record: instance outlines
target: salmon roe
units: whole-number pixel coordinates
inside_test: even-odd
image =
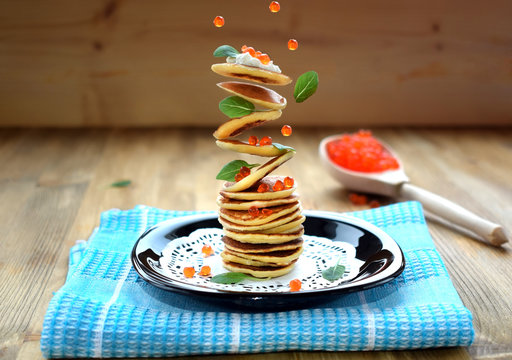
[[[278,182],[277,180],[273,186],[273,191],[279,191],[283,190],[285,186],[284,187],[284,183],[280,180],[278,180]]]
[[[269,185],[265,183],[262,183],[258,186],[257,191],[258,193],[262,193],[267,192],[269,191],[270,187]]]
[[[290,39],[288,42],[288,49],[293,51],[297,49],[298,47],[298,41],[294,39]]]
[[[257,58],[262,64],[266,65],[270,63],[271,59],[269,55],[261,52],[262,51],[256,51],[253,47],[249,47],[245,45],[244,44],[241,48],[241,52],[244,53],[248,53],[253,57]]]
[[[292,127],[288,125],[284,125],[281,129],[281,132],[283,136],[290,136],[292,133]]]
[[[326,148],[330,159],[339,166],[350,170],[364,172],[380,172],[388,170],[393,170],[399,168],[398,160],[386,150],[378,140],[373,137],[371,131],[360,130],[356,133],[352,134],[345,134],[341,137],[328,143]]]
[[[195,271],[194,267],[186,267],[183,269],[183,273],[186,278],[191,278],[195,275]]]
[[[242,176],[245,177],[249,175],[250,175],[251,171],[250,168],[246,167],[247,166],[242,166],[239,171]]]
[[[271,145],[272,145],[272,138],[268,136],[264,136],[260,141],[260,146]]]
[[[220,27],[224,26],[225,22],[224,18],[221,16],[216,16],[213,21],[213,22],[215,26],[220,28]]]
[[[248,211],[251,216],[252,217],[254,218],[258,216],[260,211],[259,210],[256,206],[253,206],[249,208]]]
[[[301,290],[302,283],[301,282],[299,279],[294,279],[289,282],[289,287],[291,292],[295,292]]]
[[[257,137],[253,135],[248,138],[248,143],[251,145],[257,145],[258,141],[258,138]]]
[[[269,6],[269,8],[272,13],[276,13],[279,12],[280,8],[280,6],[279,2],[275,1],[272,1]]]
[[[208,257],[214,254],[214,252],[213,248],[209,245],[204,245],[201,250],[203,257]]]
[[[265,208],[264,207],[261,211],[263,215],[268,216],[272,214],[273,212],[273,210],[271,209]]]
[[[294,179],[290,177],[286,176],[288,177],[285,177],[284,182],[284,187],[288,189],[293,187],[294,183]]]
[[[207,265],[203,266],[202,266],[200,270],[199,275],[204,276],[209,276],[211,273],[211,267]]]

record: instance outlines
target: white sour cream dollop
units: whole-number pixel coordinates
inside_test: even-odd
[[[271,61],[267,64],[262,64],[260,60],[252,56],[248,53],[242,53],[234,57],[227,57],[227,63],[232,63],[249,66],[257,67],[266,70],[281,73],[280,68]]]

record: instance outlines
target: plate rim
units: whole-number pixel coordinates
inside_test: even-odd
[[[133,267],[139,276],[146,282],[163,290],[185,294],[191,293],[202,296],[213,296],[226,299],[234,297],[253,300],[259,300],[283,298],[300,298],[318,296],[329,294],[340,294],[365,290],[382,285],[398,277],[403,271],[405,267],[405,258],[402,250],[398,243],[388,234],[377,226],[363,219],[347,214],[321,210],[304,210],[303,214],[307,217],[315,217],[327,220],[340,221],[363,228],[379,238],[383,244],[383,249],[393,248],[392,253],[395,257],[382,275],[376,279],[372,276],[354,282],[350,281],[337,286],[322,289],[304,290],[296,292],[278,292],[274,293],[221,290],[177,281],[158,273],[158,275],[165,278],[166,282],[145,271],[137,256],[137,248],[143,239],[152,231],[163,226],[171,226],[188,225],[198,221],[213,220],[218,217],[218,213],[214,211],[181,216],[162,221],[148,228],[139,236],[132,249],[130,259]]]

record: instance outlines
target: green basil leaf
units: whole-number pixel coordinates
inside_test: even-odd
[[[319,83],[318,74],[314,71],[310,71],[303,74],[297,79],[294,91],[294,97],[297,103],[301,103],[311,96],[316,92]]]
[[[228,273],[224,273],[213,276],[210,280],[212,282],[222,284],[233,284],[238,283],[248,278],[252,278],[251,276],[243,273],[237,272],[226,272]]]
[[[272,145],[276,148],[281,151],[297,151],[294,148],[289,146],[283,145],[279,143],[274,143],[273,141]]]
[[[249,168],[253,168],[261,165],[259,164],[250,164],[243,160],[233,160],[224,166],[217,175],[216,178],[218,180],[235,181],[235,175],[239,172],[241,167],[245,166]]]
[[[218,57],[236,57],[239,53],[236,49],[231,46],[227,45],[221,45],[223,46],[219,46],[213,53],[213,56]]]
[[[345,271],[345,266],[338,264],[334,266],[327,269],[322,272],[322,277],[327,280],[331,282],[335,281],[339,279],[344,275]]]
[[[226,115],[231,118],[236,118],[251,114],[255,108],[254,104],[238,96],[231,96],[224,99],[219,103],[219,107],[220,111]]]
[[[126,187],[130,185],[131,184],[131,180],[122,180],[120,181],[115,182],[109,185],[112,187]]]

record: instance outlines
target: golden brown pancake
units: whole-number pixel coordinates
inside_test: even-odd
[[[302,215],[298,216],[287,223],[280,225],[276,227],[263,230],[259,231],[262,233],[267,234],[269,234],[290,233],[297,232],[301,227],[306,218]]]
[[[224,250],[224,255],[232,258],[226,260],[239,263],[243,263],[236,258],[239,258],[268,263],[275,265],[285,265],[290,263],[298,258],[302,252],[304,248],[300,247],[299,248],[288,250],[275,251],[266,253],[239,253],[234,251],[228,250]]]
[[[229,82],[223,82],[217,84],[219,87],[233,94],[241,97],[255,104],[263,106],[263,107],[276,110],[285,108],[287,104],[286,98],[285,98],[276,92],[262,86],[239,82],[231,81]]]
[[[260,209],[258,216],[252,216],[250,212],[246,210],[233,210],[222,208],[220,210],[220,214],[222,218],[234,223],[239,224],[245,226],[249,226],[266,224],[276,219],[280,218],[296,211],[300,206],[300,202],[296,201],[297,202],[271,207],[272,214],[266,214]]]
[[[240,242],[250,243],[255,244],[277,244],[284,243],[300,238],[304,233],[304,229],[302,225],[299,231],[293,233],[271,234],[265,234],[254,232],[245,232],[224,228],[225,235],[231,238]]]
[[[222,212],[219,213],[218,221],[222,224],[225,229],[227,229],[244,232],[260,232],[267,229],[274,228],[289,222],[294,219],[300,214],[302,209],[299,206],[295,211],[272,220],[266,223],[254,225],[244,225],[231,221],[223,216]]]
[[[218,196],[216,203],[221,208],[235,210],[248,210],[252,207],[256,207],[260,209],[265,208],[287,204],[293,203],[299,201],[299,196],[293,194],[288,197],[280,199],[260,200],[247,200],[249,201],[230,199],[225,197],[221,195]]]
[[[289,264],[288,263],[280,264],[276,264],[263,262],[239,257],[229,252],[227,249],[220,253],[220,255],[223,261],[226,261],[245,265],[249,265],[259,267],[267,266],[276,267],[277,267]]]
[[[225,150],[235,151],[235,152],[266,157],[271,157],[280,155],[288,150],[283,149],[279,149],[272,145],[266,145],[262,146],[256,145],[251,145],[245,142],[240,141],[236,140],[226,139],[216,140],[216,145]]]
[[[274,191],[272,190],[275,183],[279,180],[283,182],[285,177],[281,176],[274,175],[270,176],[267,176],[263,178],[251,187],[247,189],[242,192],[234,192],[223,190],[219,191],[221,195],[227,198],[237,200],[268,200],[284,198],[289,197],[296,189],[296,184],[292,187],[288,189],[284,189],[280,191]],[[269,191],[260,193],[257,190],[261,184],[267,184],[269,187]],[[229,185],[229,183],[224,185]]]
[[[230,120],[220,125],[213,135],[216,139],[223,139],[236,136],[244,131],[261,125],[269,121],[277,120],[282,114],[281,110],[272,110],[268,111],[254,112],[248,115],[237,118],[233,118]]]
[[[269,266],[259,267],[248,265],[239,264],[231,262],[224,261],[223,266],[228,270],[234,272],[240,272],[248,274],[255,277],[262,278],[267,278],[276,277],[284,275],[288,273],[293,269],[294,263],[284,266],[275,267]]]
[[[244,243],[233,239],[227,236],[223,236],[222,240],[226,248],[237,252],[253,252],[251,253],[265,252],[295,249],[302,246],[303,242],[302,238],[298,238],[284,243],[276,244],[260,244]]]
[[[211,65],[211,70],[218,74],[229,77],[238,78],[265,84],[276,85],[288,85],[292,80],[291,78],[283,74],[263,69],[256,67],[237,64],[225,63],[220,63]]]
[[[239,192],[247,189],[255,185],[259,181],[267,175],[276,169],[281,165],[292,158],[295,154],[295,151],[289,151],[281,155],[273,158],[257,168],[249,175],[237,182],[228,182],[224,184],[224,190],[230,192]]]

